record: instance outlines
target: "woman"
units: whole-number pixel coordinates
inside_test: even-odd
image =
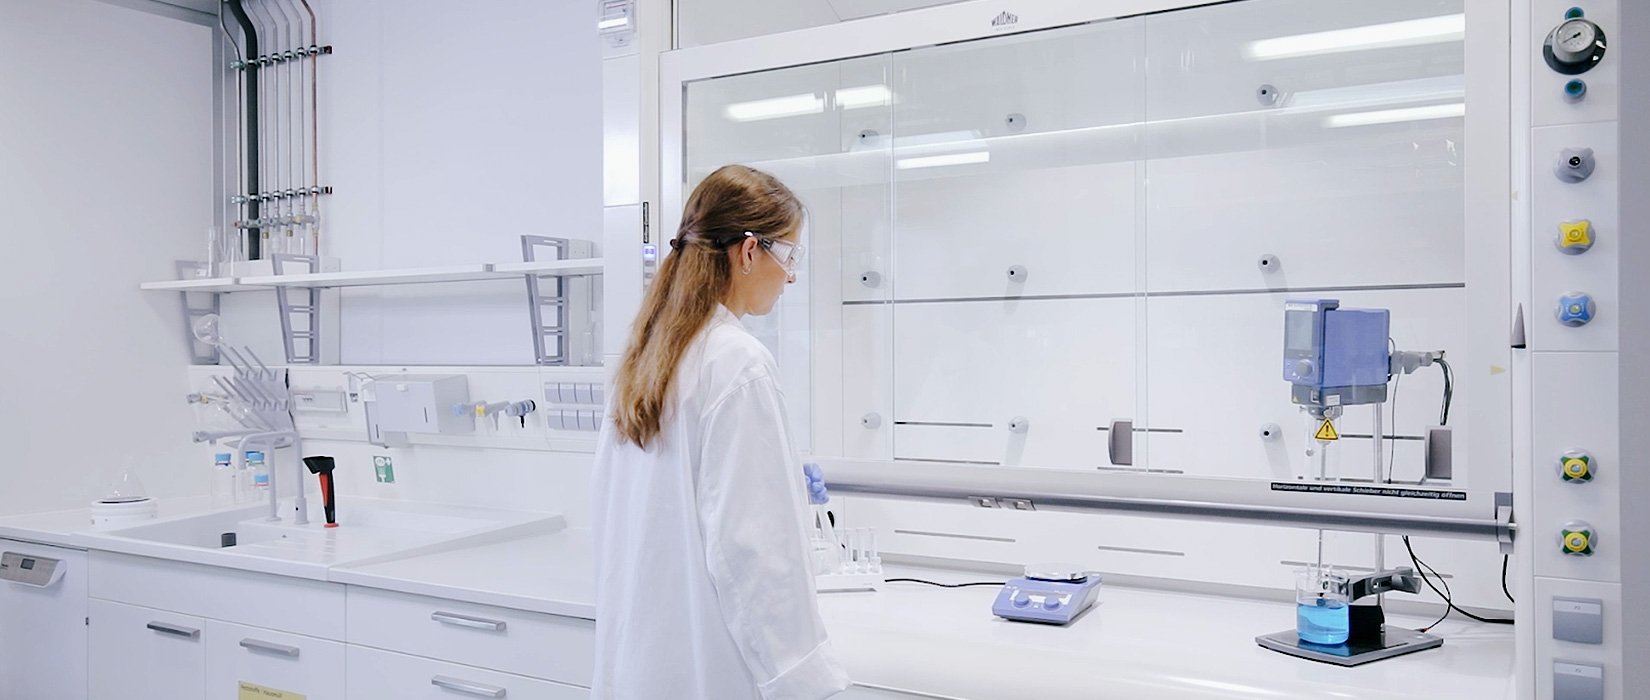
[[[833,656],[817,609],[809,548],[806,493],[798,456],[789,437],[774,358],[737,320],[745,314],[767,314],[790,280],[803,251],[799,241],[804,209],[794,195],[774,177],[743,166],[726,166],[709,175],[689,196],[680,227],[636,318],[598,446],[594,487],[598,617],[594,698],[607,700],[817,700],[847,688],[847,677]]]

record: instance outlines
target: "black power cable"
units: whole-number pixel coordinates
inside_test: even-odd
[[[948,584],[912,578],[891,578],[884,581],[888,583],[915,583],[944,588],[961,588],[981,586],[1003,586],[1006,582],[974,582],[954,584]]]
[[[1419,631],[1425,632],[1431,629],[1448,617],[1451,612],[1456,612],[1473,620],[1489,624],[1515,624],[1513,619],[1485,618],[1466,611],[1455,604],[1447,582],[1437,570],[1419,559],[1412,546],[1408,535],[1401,538],[1410,556],[1416,567],[1417,572],[1432,590],[1443,598],[1446,605],[1445,613],[1435,622]],[[1432,576],[1436,576],[1444,587],[1442,591],[1433,584],[1428,574],[1429,569]]]

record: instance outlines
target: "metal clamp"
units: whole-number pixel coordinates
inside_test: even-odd
[[[437,611],[430,616],[432,620],[443,624],[460,627],[497,632],[502,632],[506,630],[507,622],[474,617],[459,614]]]
[[[1496,492],[1495,501],[1497,529],[1497,540],[1499,545],[1500,553],[1509,555],[1514,553],[1514,545],[1513,541],[1517,530],[1517,525],[1513,519],[1513,494],[1506,492]]]
[[[445,676],[436,676],[431,679],[431,685],[458,693],[485,698],[505,698],[507,694],[507,688],[492,686],[463,680]]]
[[[1132,420],[1113,420],[1110,425],[1108,432],[1108,455],[1110,463],[1115,466],[1133,466],[1133,440],[1134,424]]]
[[[239,646],[250,651],[261,652],[298,659],[302,651],[297,647],[277,644],[254,639],[246,638],[239,641]]]
[[[197,639],[200,635],[200,630],[195,628],[190,628],[170,625],[159,622],[151,622],[146,625],[147,629],[157,632],[169,635],[190,639]]]

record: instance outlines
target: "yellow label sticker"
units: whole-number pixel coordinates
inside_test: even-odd
[[[265,687],[247,682],[240,682],[237,700],[307,700],[304,695]]]
[[[1326,442],[1338,440],[1340,436],[1334,426],[1333,422],[1329,419],[1325,419],[1318,430],[1315,435],[1315,440]]]

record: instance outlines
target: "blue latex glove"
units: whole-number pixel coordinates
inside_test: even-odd
[[[818,464],[808,463],[803,466],[810,503],[814,505],[823,505],[829,502],[829,497],[822,470]]]

